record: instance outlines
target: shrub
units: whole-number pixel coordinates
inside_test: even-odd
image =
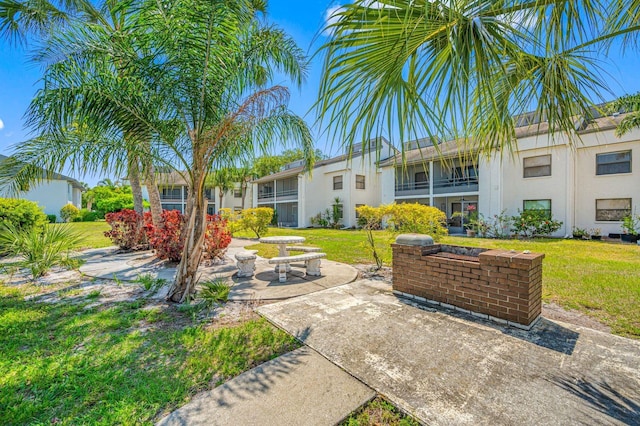
[[[219,216],[223,219],[227,221],[227,227],[231,235],[235,234],[234,233],[243,229],[243,225],[240,220],[241,218],[241,214],[229,208],[223,208],[219,210]]]
[[[80,218],[79,216],[80,221],[85,222],[93,222],[97,220],[98,216],[97,212],[94,212],[87,209],[81,209],[80,212]]]
[[[105,218],[107,222],[111,226],[111,230],[104,232],[105,236],[111,239],[112,242],[123,250],[137,249],[145,247],[146,243],[146,237],[143,219],[138,213],[133,210],[126,209],[119,212],[112,213],[108,213]]]
[[[75,221],[76,218],[80,217],[80,211],[77,207],[72,204],[66,204],[66,205],[62,207],[60,211],[60,215],[61,219],[65,222],[70,222]]]
[[[203,283],[202,288],[200,292],[200,296],[203,300],[204,305],[210,308],[227,301],[231,286],[222,279],[216,278],[215,280]]]
[[[495,238],[502,239],[509,238],[513,223],[512,217],[507,215],[504,210],[499,214],[494,214],[491,218],[486,218],[480,213],[477,218],[473,220],[469,223],[478,231],[479,236],[487,238]]]
[[[70,251],[76,247],[82,240],[82,236],[74,231],[67,225],[53,225],[47,226],[42,229],[33,228],[27,229],[21,229],[9,224],[0,231],[0,252],[6,255],[19,256],[20,260],[15,265],[29,269],[33,278],[43,277],[53,266],[73,266],[77,263],[69,255]]]
[[[267,233],[268,226],[272,221],[274,216],[274,212],[273,208],[263,207],[253,208],[243,210],[241,213],[240,221],[242,228],[253,231],[258,238]]]
[[[221,259],[224,255],[228,246],[231,242],[231,234],[228,228],[228,224],[227,220],[223,219],[218,215],[207,215],[207,227],[205,232],[204,249],[205,256],[210,259]]]
[[[54,214],[49,214],[48,213],[47,218],[50,224],[51,223],[56,223],[57,221],[57,216]]]
[[[0,226],[12,226],[18,229],[27,231],[33,229],[42,230],[48,222],[48,218],[37,203],[31,201],[19,199],[0,198]]]
[[[561,227],[563,222],[554,220],[545,210],[529,210],[520,212],[518,209],[518,215],[512,217],[513,221],[513,231],[522,237],[527,238],[538,236],[547,236],[555,232]]]
[[[184,241],[182,232],[184,224],[184,217],[178,210],[163,210],[162,215],[163,226],[155,227],[151,222],[150,213],[145,214],[147,218],[145,226],[150,246],[156,251],[156,256],[161,259],[165,259],[175,262],[180,261],[184,245]]]
[[[384,215],[387,219],[387,225],[390,230],[401,233],[417,233],[430,235],[436,241],[447,235],[448,231],[446,227],[446,217],[445,213],[435,207],[431,207],[416,203],[405,203],[397,204],[379,206],[383,209]]]

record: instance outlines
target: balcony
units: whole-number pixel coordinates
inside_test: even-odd
[[[424,195],[429,195],[429,181],[419,181],[417,182],[412,182],[396,183],[395,188],[395,195],[398,196]]]
[[[471,192],[477,192],[479,189],[478,176],[470,176],[468,177],[446,179],[441,179],[434,181],[433,190],[434,194],[462,193]]]

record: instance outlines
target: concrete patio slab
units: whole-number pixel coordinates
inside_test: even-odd
[[[200,282],[223,278],[233,285],[228,298],[233,301],[280,300],[298,296],[348,283],[357,280],[358,271],[349,265],[322,259],[321,276],[305,276],[304,263],[294,263],[285,283],[280,283],[273,265],[269,265],[266,259],[259,257],[256,261],[256,274],[252,277],[238,278],[236,274],[237,270],[234,255],[239,251],[243,250],[246,245],[255,244],[255,241],[234,239],[225,256],[224,261],[201,266],[199,270]],[[115,279],[125,281],[132,281],[145,274],[171,282],[175,277],[176,265],[157,259],[151,251],[120,253],[115,246],[110,248],[87,250],[81,256],[85,262],[80,268],[80,272],[88,276],[104,279]],[[157,297],[163,297],[162,291],[166,294],[168,287],[158,293]]]
[[[421,421],[430,425],[577,425],[590,424],[613,425],[640,425],[640,342],[573,325],[542,319],[528,332],[440,310],[421,309],[395,297],[389,285],[379,281],[363,280],[274,304],[260,306],[258,312],[299,339]]]
[[[190,402],[160,421],[157,425],[259,425],[263,426],[276,425],[334,425],[339,422],[375,396],[375,392],[355,379],[308,347],[302,347],[246,372],[213,390],[199,394]]]

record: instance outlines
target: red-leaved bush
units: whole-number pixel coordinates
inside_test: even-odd
[[[204,255],[209,259],[221,259],[224,255],[228,246],[231,242],[231,233],[229,229],[227,220],[223,219],[218,215],[207,215],[207,226],[205,234],[204,247]]]
[[[147,242],[143,222],[143,217],[133,210],[124,209],[118,212],[108,213],[105,217],[106,221],[111,227],[111,231],[105,231],[104,235],[109,238],[114,244],[119,246],[122,250],[127,250],[145,247]]]
[[[152,225],[150,212],[145,214],[146,225],[145,226],[150,246],[156,251],[156,256],[161,259],[167,259],[171,261],[177,262],[181,260],[181,256],[184,245],[184,239],[182,234],[182,230],[184,225],[184,217],[178,210],[163,210],[162,215],[163,225],[159,227]]]

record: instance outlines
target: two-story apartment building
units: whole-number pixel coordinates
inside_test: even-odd
[[[311,225],[311,218],[338,203],[342,215],[341,224],[345,227],[355,226],[357,221],[355,208],[361,205],[378,205],[382,202],[380,196],[381,174],[376,161],[390,158],[395,152],[385,139],[380,138],[377,152],[371,150],[377,144],[373,141],[363,148],[362,144],[354,145],[351,159],[347,154],[316,162],[312,170],[305,170],[301,162],[291,163],[282,171],[253,181],[253,205],[259,207],[270,207],[275,209],[278,225],[290,227],[307,227]]]
[[[404,164],[400,155],[381,163],[383,173],[381,190],[383,203],[398,202],[416,202],[437,207],[447,214],[451,234],[462,232],[461,216],[454,213],[465,211],[472,205],[485,217],[502,214],[515,215],[520,211],[532,209],[547,211],[564,224],[554,236],[570,236],[573,226],[588,230],[598,228],[604,234],[621,232],[622,217],[631,212],[640,210],[640,174],[633,166],[634,156],[640,155],[640,130],[636,129],[623,137],[616,137],[614,130],[623,117],[617,113],[615,116],[597,116],[591,121],[576,120],[579,139],[572,140],[564,133],[549,134],[547,122],[535,122],[535,116],[519,117],[516,131],[517,149],[513,156],[508,153],[498,153],[486,158],[452,140],[433,145],[430,140],[413,141],[405,145]]]
[[[251,207],[252,195],[251,193],[252,189],[250,184],[243,189],[241,183],[237,183],[234,189],[225,192],[220,203],[220,195],[221,189],[217,187],[205,187],[205,196],[208,201],[208,205],[207,210],[208,214],[215,214],[222,208],[227,208],[236,211]],[[188,189],[186,182],[182,176],[176,172],[163,173],[158,176],[158,186],[163,209],[168,210],[177,210],[183,213],[186,209],[186,204]]]
[[[524,125],[517,129],[518,145],[517,155],[512,159],[507,156],[494,155],[480,167],[479,211],[487,217],[504,211],[512,214],[532,208],[547,210],[552,213],[554,218],[563,222],[563,226],[555,235],[562,236],[571,234],[573,226],[588,229],[600,228],[604,235],[621,232],[622,218],[631,212],[640,210],[640,172],[633,163],[640,157],[640,128],[620,137],[615,136],[615,128],[623,117],[617,114],[613,116],[599,116],[591,121],[577,121],[579,140],[571,141],[566,134],[556,133],[553,141],[548,132],[548,124],[543,122]]]
[[[458,140],[441,142],[430,139],[421,139],[405,143],[404,159],[400,154],[379,163],[382,170],[381,201],[385,204],[395,202],[400,203],[405,202],[418,203],[436,207],[445,212],[449,219],[449,226],[452,233],[462,232],[463,216],[456,214],[467,210],[471,205],[477,208],[479,196],[479,177],[480,171],[478,157],[473,150],[466,149]]]

